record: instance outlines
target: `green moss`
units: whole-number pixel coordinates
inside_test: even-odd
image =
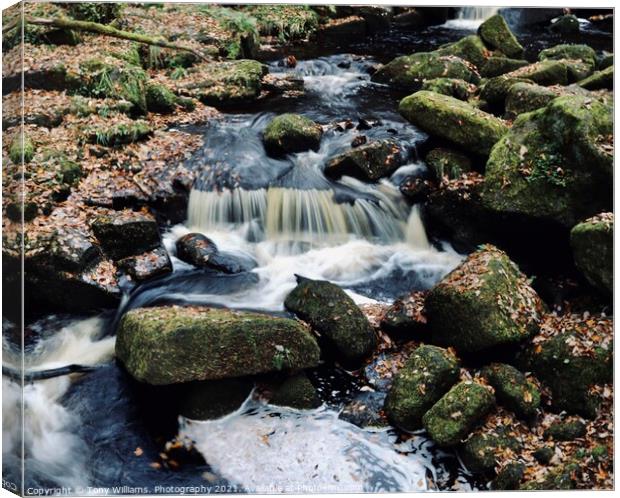
[[[566,60],[544,60],[539,62],[522,67],[505,75],[510,78],[517,78],[530,80],[538,84],[545,86],[558,84],[563,85],[568,84],[568,72]]]
[[[456,42],[447,45],[436,50],[435,53],[442,55],[450,55],[458,57],[472,64],[478,68],[481,68],[485,63],[490,54],[489,50],[485,46],[479,36],[475,35],[471,35],[460,39]]]
[[[554,447],[545,445],[540,447],[533,452],[533,455],[536,460],[543,465],[549,464],[555,454],[555,450]]]
[[[398,373],[385,401],[385,412],[394,425],[405,430],[416,430],[422,428],[422,416],[459,380],[459,364],[457,359],[446,350],[435,346],[428,346],[424,345],[417,348]]]
[[[519,82],[511,85],[506,95],[505,104],[506,114],[512,117],[544,107],[558,96],[558,92],[548,88],[530,83]]]
[[[152,134],[153,130],[147,121],[140,120],[124,123],[120,123],[109,126],[99,126],[87,128],[84,133],[88,142],[110,147],[122,145],[143,140]]]
[[[508,73],[503,75],[488,79],[484,83],[480,88],[480,99],[486,102],[493,107],[503,108],[506,97],[512,86],[519,83],[526,84],[532,83],[528,79],[509,76],[513,73]]]
[[[120,16],[123,7],[123,3],[103,2],[98,3],[90,2],[74,2],[65,4],[68,14],[75,19],[105,24],[109,24],[110,23]]]
[[[277,116],[271,120],[265,129],[263,135],[263,140],[266,150],[271,154],[276,156],[281,155],[300,152],[308,150],[318,150],[322,134],[322,127],[311,120],[298,114],[292,114],[288,113]]]
[[[507,450],[517,453],[522,449],[522,445],[515,437],[510,435],[510,427],[500,426],[488,433],[484,432],[477,432],[471,435],[465,443],[461,454],[465,465],[468,470],[477,473],[489,473],[493,471],[498,463],[498,456]]]
[[[509,57],[519,57],[523,55],[523,47],[511,31],[503,17],[497,13],[483,22],[479,28],[479,34],[482,39],[486,43],[491,47],[500,51]]]
[[[491,56],[481,68],[481,77],[490,78],[514,71],[529,64],[528,61],[520,59],[513,59],[505,57],[495,56]]]
[[[159,308],[134,309],[128,312],[121,321],[117,335],[116,354],[132,376],[138,380],[157,385],[185,382],[196,380],[210,380],[239,377],[274,371],[274,356],[281,347],[290,351],[282,370],[310,368],[317,365],[319,360],[319,349],[312,335],[298,321],[255,313],[208,308],[167,306]]]
[[[591,285],[609,295],[613,293],[613,232],[614,220],[613,213],[605,213],[594,218],[584,221],[571,229],[571,245],[576,265]]]
[[[77,184],[80,179],[85,175],[80,164],[76,162],[69,160],[65,157],[60,159],[60,165],[59,178],[61,182],[69,186],[73,186]]]
[[[559,465],[551,469],[540,479],[528,481],[519,487],[522,490],[567,490],[574,489],[576,485],[576,476],[579,471],[579,466],[574,463],[565,464]]]
[[[449,140],[474,152],[485,155],[489,153],[494,144],[508,131],[507,125],[501,120],[466,103],[448,96],[426,91],[419,91],[401,100],[398,111],[409,121],[430,134]]]
[[[11,143],[9,150],[9,157],[14,164],[28,163],[33,159],[35,152],[35,148],[33,142],[24,134],[19,133],[15,137]]]
[[[253,6],[245,6],[244,11],[256,19],[256,24],[261,35],[272,36],[277,36],[281,42],[304,39],[315,32],[318,28],[319,24],[319,16],[311,7],[302,5],[257,5]]]
[[[604,89],[613,90],[614,70],[612,65],[600,71],[594,73],[590,76],[578,82],[579,86],[585,89],[590,90],[599,90]]]
[[[286,298],[284,304],[286,308],[308,323],[332,344],[338,356],[348,362],[355,363],[370,354],[376,343],[375,334],[367,319],[349,296],[339,287],[327,281],[318,281],[303,279],[297,286]]]
[[[454,446],[461,442],[471,431],[480,420],[487,414],[494,404],[493,394],[487,388],[475,383],[461,382],[450,389],[423,417],[423,425],[435,443],[441,447]]]
[[[424,81],[421,89],[450,96],[466,102],[476,91],[476,86],[466,82],[464,80],[451,78],[436,78],[434,79]]]
[[[555,441],[570,441],[585,436],[586,432],[586,427],[584,423],[578,420],[568,420],[570,421],[556,422],[552,424],[545,430],[543,435],[545,439],[552,439]]]
[[[494,389],[497,400],[507,408],[519,416],[523,418],[529,419],[535,416],[541,400],[540,392],[537,387],[526,379],[525,375],[515,368],[506,364],[494,363],[483,369],[482,374]]]
[[[287,378],[286,380],[276,387],[273,395],[269,402],[274,405],[290,407],[298,409],[310,409],[318,407],[321,404],[316,390],[306,375],[302,373]]]
[[[165,86],[158,84],[149,83],[146,87],[146,106],[149,111],[159,113],[171,113],[176,109],[177,99],[176,95]]]
[[[581,60],[591,66],[592,69],[596,67],[597,60],[595,51],[589,46],[582,44],[563,44],[542,50],[539,54],[539,60],[543,61],[548,59],[559,60],[564,59]]]
[[[456,179],[461,177],[465,173],[472,171],[472,162],[467,156],[460,152],[444,148],[437,148],[430,151],[425,157],[425,161],[437,180],[441,180],[444,176],[450,179]]]
[[[510,462],[501,469],[491,483],[491,489],[496,490],[517,490],[520,488],[520,484],[525,474],[525,465],[520,462]]]

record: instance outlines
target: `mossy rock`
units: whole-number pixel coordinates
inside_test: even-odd
[[[572,14],[564,15],[558,18],[550,27],[551,31],[553,31],[565,35],[577,35],[580,31],[580,26],[578,18]]]
[[[490,78],[502,75],[503,74],[508,73],[528,65],[530,64],[527,60],[510,58],[498,56],[491,56],[481,68],[481,76],[485,78]]]
[[[25,163],[29,163],[34,158],[35,148],[33,143],[28,136],[22,133],[18,133],[11,142],[9,149],[9,157],[14,164],[19,165]]]
[[[111,147],[119,146],[140,141],[145,139],[152,135],[153,130],[150,124],[144,120],[135,120],[137,121],[122,122],[108,126],[99,125],[94,127],[87,128],[84,133],[86,140],[90,143]]]
[[[265,129],[263,135],[263,140],[266,149],[270,155],[278,156],[310,150],[318,150],[322,134],[322,129],[320,125],[302,115],[288,113],[277,116],[271,120]]]
[[[424,160],[436,179],[441,180],[444,176],[451,180],[461,177],[465,173],[472,171],[472,161],[463,153],[451,149],[443,148],[437,148],[429,151]]]
[[[423,314],[423,310],[425,297],[425,292],[421,291],[415,291],[395,300],[393,304],[386,310],[381,322],[381,328],[389,333],[391,336],[408,339],[424,336],[427,329],[426,319]]]
[[[614,55],[615,54],[604,51],[603,52],[600,57],[597,58],[597,65],[598,69],[602,71],[603,70],[613,66],[614,60]]]
[[[388,417],[394,425],[405,430],[416,430],[422,428],[422,417],[459,379],[459,361],[448,351],[439,347],[427,345],[422,345],[414,351],[403,367],[399,370],[385,401],[385,411]]]
[[[399,107],[399,112],[403,117],[429,134],[443,138],[479,154],[487,155],[493,146],[508,130],[507,125],[499,118],[475,108],[470,105],[455,98],[427,91],[419,91],[401,100]]]
[[[519,489],[528,491],[541,490],[568,490],[575,489],[577,482],[577,478],[580,468],[578,464],[573,463],[559,465],[549,470],[543,477],[536,480],[531,480],[522,484]]]
[[[149,83],[146,87],[146,104],[148,111],[165,114],[173,112],[176,108],[177,102],[177,98],[175,94],[165,86],[158,84]]]
[[[80,164],[74,161],[69,160],[65,156],[59,159],[60,172],[59,170],[59,178],[62,183],[71,186],[75,186],[84,175],[84,173]]]
[[[284,304],[286,309],[294,313],[329,341],[334,350],[336,356],[349,363],[356,363],[369,355],[376,345],[375,333],[364,315],[351,298],[338,286],[329,282],[298,278],[298,285],[286,298]]]
[[[586,425],[579,420],[570,420],[566,421],[559,421],[552,424],[544,431],[543,436],[546,439],[551,439],[555,441],[571,441],[575,439],[584,437],[586,434]]]
[[[566,65],[567,71],[568,83],[573,83],[581,81],[591,76],[594,72],[594,67],[590,63],[579,60],[573,60],[565,59],[561,61]]]
[[[497,13],[483,22],[480,26],[478,31],[480,36],[485,43],[491,47],[500,51],[509,57],[522,57],[524,49],[510,29],[502,16]]]
[[[158,226],[154,217],[133,211],[123,211],[108,215],[97,216],[91,224],[91,228],[107,254],[115,260],[130,256],[136,255],[159,246],[161,242]]]
[[[477,87],[472,84],[460,79],[448,78],[437,78],[424,81],[421,89],[450,96],[461,100],[466,101],[471,98],[476,91]]]
[[[482,375],[487,379],[489,383],[495,390],[495,394],[498,402],[513,412],[521,418],[530,419],[535,416],[540,405],[541,397],[539,389],[532,382],[528,381],[524,374],[511,365],[495,363],[485,367],[482,371]]]
[[[308,368],[318,365],[320,352],[315,340],[306,328],[297,321],[255,313],[200,307],[167,306],[156,308],[140,308],[131,310],[122,318],[117,332],[116,355],[133,377],[140,381],[155,385],[173,384],[198,380],[211,380],[240,377],[262,373]]]
[[[558,96],[557,92],[549,88],[531,83],[525,83],[521,82],[511,85],[506,95],[505,104],[506,115],[512,117],[544,107]]]
[[[543,445],[535,450],[532,455],[536,460],[539,463],[543,465],[548,465],[552,459],[555,454],[555,450],[553,446]]]
[[[450,389],[423,417],[423,425],[431,438],[439,447],[448,447],[457,445],[464,439],[494,406],[494,398],[490,390],[479,384],[471,382],[461,382]]]
[[[520,462],[510,462],[498,471],[496,476],[491,483],[491,489],[496,490],[516,490],[520,489],[520,484],[524,477],[526,468],[524,464]]]
[[[421,52],[408,56],[402,56],[395,59],[378,70],[372,77],[373,81],[390,85],[404,91],[415,91],[419,89],[423,81],[443,77],[461,79],[467,82],[477,84],[480,76],[472,65],[459,57],[448,55],[441,55],[437,53],[427,53]]]
[[[613,294],[613,237],[614,217],[613,213],[602,213],[573,227],[571,231],[571,245],[576,265],[588,281],[592,285],[608,295]]]
[[[180,414],[190,419],[197,420],[212,420],[221,418],[237,410],[249,396],[254,387],[254,382],[249,378],[239,378],[237,379],[227,379],[189,382],[180,386],[181,392]]]
[[[525,79],[530,80],[540,85],[546,86],[553,85],[564,85],[568,84],[568,72],[566,60],[552,60],[548,59],[525,66],[508,73],[504,76],[511,78]]]
[[[402,150],[394,140],[387,139],[383,140],[377,140],[360,146],[338,155],[330,160],[326,165],[324,170],[324,174],[332,178],[339,178],[344,175],[355,177],[365,181],[369,181],[373,182],[391,174],[403,163],[403,157]]]
[[[317,408],[321,403],[315,388],[305,373],[300,373],[289,377],[277,386],[269,402],[274,405],[294,408],[299,409],[308,409]]]
[[[518,439],[510,434],[510,428],[505,426],[500,426],[491,431],[477,431],[468,438],[463,447],[461,454],[464,463],[467,469],[475,473],[492,473],[499,462],[498,456],[508,450],[518,454],[522,449],[522,445]]]
[[[588,77],[578,82],[579,86],[583,88],[591,91],[604,89],[613,90],[614,71],[613,65],[594,73]]]
[[[530,286],[527,279],[505,253],[489,244],[468,256],[464,262],[430,290],[426,300],[426,313],[433,341],[445,346],[451,346],[462,352],[473,353],[499,346],[517,345],[537,332],[544,306],[537,294]]]
[[[480,88],[480,99],[488,104],[494,109],[503,109],[506,97],[513,85],[520,84],[534,84],[530,80],[523,78],[519,78],[508,76],[512,73],[508,73],[503,75],[491,78],[485,81]]]
[[[28,201],[22,202],[21,199],[7,202],[5,210],[6,216],[12,221],[22,223],[22,215],[24,222],[32,221],[39,213],[39,207],[37,203],[32,201]]]
[[[544,108],[518,116],[509,132],[494,147],[487,162],[484,186],[482,194],[485,207],[494,214],[541,220],[569,228],[573,227],[577,222],[599,212],[611,209],[612,203],[611,179],[613,150],[610,140],[612,133],[612,106],[607,102],[583,96],[568,95],[554,99]]]
[[[597,60],[596,53],[590,46],[583,44],[561,44],[550,48],[542,50],[539,54],[539,60],[541,61],[549,59],[556,60],[568,59],[575,60],[580,60],[590,65],[593,70],[597,66]]]
[[[481,68],[485,63],[490,54],[490,52],[485,45],[479,36],[475,35],[470,35],[455,42],[442,47],[436,50],[435,53],[442,55],[450,55],[458,57],[472,64],[478,68]]]

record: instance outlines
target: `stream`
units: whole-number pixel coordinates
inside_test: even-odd
[[[429,289],[464,259],[446,241],[428,240],[418,206],[407,203],[398,188],[405,176],[426,174],[426,167],[416,152],[427,136],[398,115],[396,99],[387,87],[370,82],[371,67],[405,51],[403,47],[416,41],[402,32],[399,41],[383,52],[327,55],[301,61],[291,70],[280,61],[269,62],[271,73],[292,73],[304,80],[304,96],[259,103],[249,112],[230,112],[196,132],[204,134],[204,144],[187,165],[199,173],[189,199],[187,222],[164,228],[163,241],[172,258],[174,272],[143,284],[125,295],[118,310],[109,310],[97,316],[49,315],[28,326],[40,336],[25,352],[25,369],[35,371],[75,364],[99,366],[94,372],[33,382],[24,386],[26,490],[50,489],[52,494],[100,494],[103,487],[111,494],[244,492],[263,493],[367,492],[451,489],[472,490],[486,486],[472,477],[454,453],[438,450],[422,432],[403,436],[392,428],[362,429],[338,417],[345,403],[372,388],[342,369],[326,365],[309,374],[324,404],[313,411],[270,406],[252,396],[235,412],[219,420],[200,422],[177,417],[164,402],[156,403],[114,361],[114,327],[128,309],[172,303],[210,305],[285,314],[283,299],[296,285],[296,275],[335,282],[358,303],[390,303],[407,292]],[[361,133],[370,140],[389,138],[396,140],[403,150],[403,165],[390,177],[372,185],[346,176],[334,181],[321,172],[326,161],[349,148],[352,140]],[[276,159],[266,156],[260,135],[271,118],[282,112],[298,112],[326,126],[320,149]],[[175,258],[175,240],[190,232],[202,232],[250,270],[239,274],[213,276]],[[3,448],[5,477],[17,480],[20,442],[15,433],[21,414],[19,385],[3,376]],[[175,436],[182,441],[191,441],[201,456],[174,469],[161,464],[159,456],[166,441]],[[451,20],[423,42],[435,46],[471,33],[483,19]],[[21,358],[14,345],[3,339],[3,364],[19,369]],[[391,43],[387,37],[372,44],[377,52]],[[352,128],[332,125],[350,119]]]

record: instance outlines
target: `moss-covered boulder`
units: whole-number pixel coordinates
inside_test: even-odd
[[[485,102],[494,110],[501,111],[503,109],[506,97],[512,86],[519,83],[526,84],[533,84],[530,80],[523,78],[518,78],[509,76],[511,73],[506,74],[491,78],[485,81],[480,88],[480,99]]]
[[[542,436],[546,439],[551,439],[555,441],[571,441],[578,438],[584,437],[586,434],[586,426],[580,419],[571,419],[569,420],[553,422],[544,432]]]
[[[443,138],[479,154],[485,155],[489,153],[494,144],[508,131],[507,125],[499,118],[475,108],[470,105],[455,98],[427,91],[419,91],[401,100],[399,107],[400,114],[413,124],[432,135]]]
[[[565,35],[577,35],[580,31],[580,26],[578,18],[572,14],[569,14],[558,17],[551,25],[550,30]]]
[[[308,150],[318,150],[322,134],[322,127],[309,119],[298,114],[287,113],[278,116],[271,120],[264,131],[263,136],[263,140],[266,150],[270,155],[279,156],[292,153],[302,152]]]
[[[583,88],[591,91],[604,89],[613,90],[614,70],[612,65],[600,71],[597,71],[590,76],[578,82],[579,86]]]
[[[549,445],[543,445],[536,449],[532,454],[532,455],[536,460],[539,463],[543,465],[548,465],[554,456],[555,454],[555,450],[553,446]]]
[[[391,422],[396,426],[406,430],[416,430],[422,428],[422,417],[459,379],[459,362],[448,350],[434,346],[422,345],[415,351],[399,371],[387,396],[384,409]]]
[[[450,389],[423,417],[423,425],[431,438],[439,447],[448,447],[457,445],[465,438],[493,407],[494,403],[494,397],[490,390],[479,384],[471,382],[461,382]]]
[[[541,477],[535,477],[528,480],[521,485],[519,489],[529,491],[537,491],[547,490],[551,491],[568,490],[575,489],[577,483],[580,470],[579,464],[575,463],[567,463],[558,465],[550,469]]]
[[[444,148],[435,148],[428,152],[424,160],[435,178],[439,181],[445,177],[451,180],[461,177],[465,173],[472,171],[472,162],[466,155],[461,152],[455,150]]]
[[[455,347],[459,351],[470,353],[481,351],[498,346],[515,345],[537,333],[543,310],[543,305],[537,294],[530,286],[527,279],[505,253],[489,244],[468,256],[464,262],[447,276],[429,292],[426,302],[426,313],[433,340],[442,345]]]
[[[547,315],[537,336],[533,339],[533,343],[518,356],[520,369],[533,372],[540,381],[550,389],[552,397],[552,406],[557,410],[564,410],[569,413],[594,418],[600,397],[591,388],[596,385],[601,385],[612,381],[613,361],[612,351],[613,347],[612,319],[601,316],[592,316],[586,319],[581,315]]]
[[[500,51],[509,57],[522,57],[524,49],[510,29],[502,16],[497,13],[483,22],[479,28],[479,35],[485,43],[491,47]]]
[[[517,438],[510,434],[510,427],[504,426],[500,426],[491,431],[481,430],[474,433],[468,438],[463,447],[461,454],[464,463],[468,470],[475,473],[492,473],[499,462],[499,457],[510,451],[516,454],[522,449],[522,445]]]
[[[525,79],[530,80],[540,85],[546,86],[555,84],[564,85],[568,84],[568,75],[567,62],[564,60],[554,60],[548,59],[525,66],[508,73],[504,75],[510,78]]]
[[[14,164],[29,163],[34,158],[35,150],[34,144],[26,134],[18,133],[11,142],[9,149],[9,157]]]
[[[421,89],[450,96],[461,100],[466,101],[471,98],[476,91],[477,87],[472,84],[460,79],[448,78],[436,78],[431,80],[426,80],[422,85]]]
[[[298,321],[255,313],[200,307],[167,306],[156,308],[140,308],[129,311],[122,319],[117,332],[116,355],[133,377],[140,381],[155,385],[173,384],[198,380],[211,380],[240,377],[262,373],[308,368],[318,365],[320,352],[315,340],[308,330]]]
[[[177,97],[172,91],[163,85],[150,83],[146,87],[146,104],[148,111],[165,114],[173,112],[176,108],[177,102]]]
[[[450,55],[458,57],[472,64],[477,68],[481,68],[485,63],[490,54],[490,52],[485,45],[480,37],[476,35],[469,35],[453,43],[444,46],[436,50],[435,53],[442,55]]]
[[[541,61],[549,59],[556,60],[568,59],[575,60],[580,60],[587,63],[593,69],[597,66],[597,60],[596,53],[590,46],[583,44],[561,44],[550,48],[542,50],[539,54],[539,60]]]
[[[315,388],[305,373],[300,373],[289,377],[276,386],[269,402],[274,405],[283,406],[299,409],[310,409],[318,407],[321,403]]]
[[[284,304],[287,309],[309,324],[316,331],[327,340],[334,350],[336,356],[347,362],[356,363],[370,354],[375,346],[376,342],[375,334],[367,319],[351,298],[338,286],[329,282],[312,280],[298,277],[298,285],[286,298]]]
[[[597,66],[599,70],[603,70],[611,66],[613,66],[614,60],[614,54],[609,52],[603,51],[599,57],[597,57]]]
[[[611,102],[582,96],[569,95],[556,98],[544,108],[518,116],[511,130],[494,147],[487,162],[483,194],[483,203],[488,210],[499,215],[544,220],[570,228],[583,219],[612,207],[611,175],[613,151],[612,138],[612,111]]]
[[[84,130],[84,136],[87,142],[108,147],[120,146],[144,140],[153,134],[153,127],[145,120],[126,120],[110,125],[99,125],[88,127]]]
[[[571,244],[576,265],[591,285],[609,295],[613,294],[613,240],[614,214],[609,212],[597,215],[573,227],[571,231]]]
[[[180,414],[194,420],[211,420],[220,418],[237,410],[249,396],[254,386],[254,382],[249,378],[234,378],[228,379],[189,382],[180,386],[181,392]]]
[[[126,210],[96,217],[91,224],[91,228],[106,253],[113,259],[119,259],[129,256],[136,255],[159,246],[161,241],[157,222],[153,216],[129,210]]]
[[[524,477],[526,468],[522,462],[514,461],[507,464],[497,471],[497,475],[491,482],[491,489],[500,491],[503,490],[517,490],[520,488],[520,484]]]
[[[495,395],[499,403],[515,413],[518,416],[527,419],[534,417],[540,404],[541,398],[540,392],[536,385],[529,381],[524,374],[511,365],[498,363],[494,363],[482,369],[482,375],[487,379],[489,383],[495,390]]]
[[[481,68],[480,74],[484,78],[490,78],[514,71],[529,64],[528,60],[519,59],[515,59],[499,56],[491,56]]]
[[[420,52],[409,56],[398,57],[379,69],[372,77],[373,81],[390,85],[404,91],[415,91],[419,89],[423,81],[442,77],[460,79],[475,84],[479,83],[479,76],[475,68],[468,62],[458,57],[449,55],[441,55],[437,53]]]
[[[557,85],[545,87],[532,83],[526,83],[520,82],[512,85],[509,89],[506,95],[505,104],[506,117],[513,118],[520,114],[533,111],[544,107],[557,97],[568,95],[578,95],[589,96],[588,91],[577,85],[561,86]]]
[[[344,175],[351,176],[367,181],[376,181],[390,174],[403,164],[403,154],[401,149],[395,141],[390,139],[378,140],[356,147],[329,160],[325,167],[324,171],[325,175],[334,178],[338,178]]]

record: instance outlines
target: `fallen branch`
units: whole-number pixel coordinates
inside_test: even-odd
[[[99,367],[84,365],[71,364],[66,366],[52,369],[37,371],[26,371],[22,373],[21,371],[7,366],[2,365],[2,375],[7,377],[15,381],[21,381],[22,379],[27,382],[39,380],[43,380],[76,373],[89,373],[94,371]]]
[[[68,29],[80,31],[84,31],[113,37],[166,48],[190,52],[203,61],[209,61],[207,57],[195,49],[190,47],[169,42],[165,38],[161,37],[157,38],[142,34],[120,30],[113,27],[93,22],[76,20],[64,17],[50,18],[41,18],[25,16],[24,22],[30,24],[55,27],[61,29]],[[21,24],[21,18],[3,27],[3,34]]]

